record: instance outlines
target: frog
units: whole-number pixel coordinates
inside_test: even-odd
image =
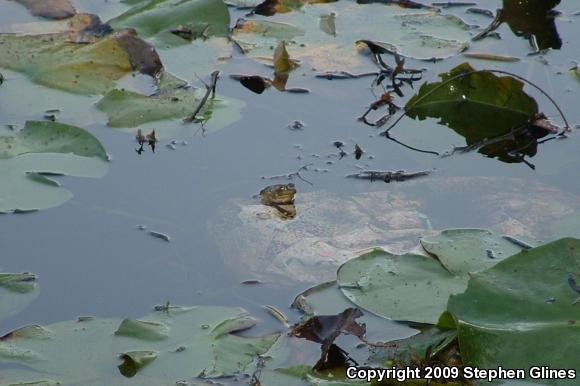
[[[260,191],[259,196],[262,204],[273,207],[278,210],[280,216],[284,219],[294,218],[296,215],[296,209],[294,205],[294,197],[296,193],[296,189],[294,183],[290,183],[286,184],[279,184],[268,186]]]

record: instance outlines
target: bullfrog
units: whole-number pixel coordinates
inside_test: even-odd
[[[277,209],[282,218],[294,218],[296,215],[296,209],[294,205],[294,197],[296,193],[296,189],[294,183],[289,183],[287,184],[278,184],[269,186],[261,190],[259,194],[262,204],[273,207]]]

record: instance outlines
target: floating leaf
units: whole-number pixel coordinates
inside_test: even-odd
[[[52,378],[66,385],[76,384],[91,385],[113,384],[117,385],[134,384],[125,382],[125,377],[133,377],[133,381],[141,385],[159,385],[199,376],[207,378],[230,376],[240,373],[247,373],[256,355],[265,353],[278,338],[278,334],[252,338],[233,336],[231,332],[251,328],[256,322],[241,309],[205,306],[201,307],[173,307],[166,311],[160,311],[141,320],[129,322],[116,319],[94,319],[76,322],[61,322],[42,328],[42,336],[17,331],[0,340],[0,363],[14,363],[26,365],[32,375],[36,371],[50,373]],[[154,325],[163,325],[165,336],[161,339],[150,339],[151,335],[140,333]],[[119,354],[121,363],[115,361]],[[113,371],[118,365],[120,371]]]
[[[97,109],[106,113],[108,117],[107,126],[132,128],[151,122],[180,119],[189,116],[201,102],[206,91],[205,89],[190,87],[166,78],[166,80],[161,82],[158,92],[149,96],[126,90],[113,90],[104,96],[96,105]],[[242,102],[234,99],[217,96],[213,99],[209,99],[196,117],[196,122],[208,123],[208,131],[216,131],[240,119],[241,117],[240,111],[243,106]],[[162,126],[158,131],[163,134]]]
[[[553,10],[560,2],[560,0],[503,0],[503,8],[498,10],[496,18],[485,31],[476,38],[483,36],[496,29],[503,23],[507,23],[510,28],[515,35],[523,37],[529,40],[534,50],[543,50],[551,48],[556,49],[560,49],[562,45],[562,41],[558,33],[555,22],[556,14]]]
[[[24,308],[38,296],[38,291],[36,283],[37,278],[36,275],[28,273],[0,273],[0,320],[15,314]]]
[[[529,123],[540,116],[536,100],[523,91],[523,82],[511,76],[497,76],[490,71],[476,72],[467,62],[454,68],[447,73],[440,74],[441,82],[427,83],[423,84],[418,92],[406,103],[405,112],[409,117],[423,120],[429,117],[439,118],[439,124],[447,126],[466,139],[467,149],[473,148],[486,155],[508,162],[521,162],[523,158],[519,154],[532,156],[536,154],[538,140],[551,132]]]
[[[580,370],[576,356],[579,343],[580,309],[576,303],[579,295],[568,283],[569,276],[580,277],[580,239],[563,239],[517,254],[484,271],[473,275],[464,294],[452,296],[449,300],[448,309],[456,319],[460,349],[464,363],[482,368],[518,368],[527,369],[531,366],[547,366],[560,369],[575,369],[577,375]],[[569,384],[566,380],[555,380],[549,384]]]
[[[510,237],[506,238],[484,229],[452,229],[442,231],[438,235],[425,237],[421,238],[421,245],[427,252],[435,256],[447,270],[453,274],[460,275],[466,272],[474,272],[483,270],[493,266],[499,261],[515,254],[522,250],[522,246],[517,244],[509,240],[517,240]]]
[[[106,173],[108,156],[100,142],[91,134],[80,128],[60,123],[29,121],[21,131],[13,132],[6,130],[0,136],[0,178],[2,182],[0,186],[0,213],[37,210],[59,205],[71,198],[71,193],[61,187],[58,183],[46,177],[46,175],[69,175],[89,177],[101,177]]]
[[[207,38],[211,36],[227,36],[230,20],[228,8],[222,0],[185,0],[177,2],[170,0],[150,0],[138,2],[135,6],[119,16],[109,21],[110,25],[115,28],[134,28],[140,36],[153,39],[157,42],[167,45],[178,45],[197,38]],[[181,28],[191,34],[191,39],[185,39],[174,33],[170,31]]]
[[[16,35],[0,34],[0,66],[24,73],[33,81],[46,86],[81,94],[100,94],[114,87],[117,80],[134,70],[138,70],[149,75],[153,75],[159,72],[162,67],[157,52],[129,31],[113,34],[89,44],[72,43],[67,33],[40,35]]]
[[[450,273],[436,260],[425,256],[408,254],[400,256],[377,250],[348,261],[339,268],[337,282],[344,295],[352,302],[358,306],[382,317],[398,320],[410,321],[433,324],[444,309],[450,294],[461,293],[467,286],[467,275],[455,276]]]
[[[445,307],[449,295],[460,293],[465,289],[470,274],[489,267],[513,253],[517,253],[524,248],[489,231],[474,229],[444,231],[439,235],[422,240],[427,251],[435,254],[438,260],[426,256],[409,254],[403,255],[395,255],[379,250],[360,256],[345,263],[339,268],[337,282],[343,294],[352,302],[358,306],[380,316],[392,319],[434,324]],[[490,258],[489,248],[495,258]]]
[[[305,291],[296,297],[291,307],[301,310],[308,316],[337,314],[343,310],[353,306],[353,303],[348,300],[340,290],[336,282],[334,281],[317,285]],[[384,342],[407,337],[414,335],[417,331],[399,323],[379,317],[368,312],[364,312],[364,315],[360,317],[359,321],[366,326],[367,339],[372,342]]]
[[[75,8],[70,2],[69,0],[14,0],[23,5],[29,10],[32,15],[52,19],[66,19],[76,14]]]
[[[457,17],[429,12],[410,13],[397,7],[391,7],[380,4],[363,4],[337,2],[330,4],[305,5],[301,11],[283,15],[275,15],[267,19],[240,19],[234,28],[233,36],[237,43],[247,52],[259,57],[269,57],[280,41],[285,40],[294,57],[306,61],[317,69],[330,70],[356,70],[366,66],[371,67],[372,62],[358,53],[354,42],[361,40],[371,40],[383,42],[393,50],[405,56],[423,59],[442,58],[456,55],[468,46],[469,39],[468,26]],[[349,34],[332,34],[332,23],[349,26]],[[334,13],[336,15],[332,22],[327,18]],[[381,20],[381,23],[373,23],[368,20]]]
[[[313,316],[301,324],[293,328],[290,334],[297,337],[321,344],[321,349],[322,353],[320,358],[313,368],[317,370],[331,369],[345,366],[348,362],[349,356],[333,342],[342,334],[348,334],[353,335],[364,341],[365,339],[366,329],[365,325],[360,324],[355,320],[363,315],[362,311],[357,308],[349,308],[337,315],[327,315]]]
[[[330,3],[338,0],[265,0],[254,8],[253,12],[258,15],[271,16],[277,13],[287,13],[292,11],[301,9],[305,4],[317,4]]]

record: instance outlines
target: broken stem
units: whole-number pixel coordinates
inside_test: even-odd
[[[204,96],[192,114],[187,117],[182,121],[185,123],[191,123],[196,119],[197,115],[206,104],[209,97],[211,96],[212,99],[215,98],[215,92],[218,78],[219,79],[220,72],[221,71],[217,70],[211,73],[211,81],[209,85],[205,83],[206,91]]]

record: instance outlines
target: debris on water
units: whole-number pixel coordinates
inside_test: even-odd
[[[343,147],[346,144],[342,141],[338,140],[333,142],[333,146],[334,146],[339,149]]]
[[[188,144],[189,143],[185,140],[184,140],[179,143],[183,146],[187,146]]]
[[[533,248],[533,246],[529,244],[514,237],[507,235],[503,235],[502,238],[513,243],[514,244],[518,246],[524,250],[528,250]]]
[[[49,114],[53,114],[58,113],[62,110],[59,109],[49,109],[44,111],[46,112],[45,113]]]
[[[299,149],[297,150],[302,150],[303,148],[304,147],[300,144],[294,144],[294,148]]]
[[[504,62],[519,62],[520,58],[509,56],[505,56],[483,53],[474,53],[468,52],[461,54],[464,56],[470,58],[484,60]]]
[[[362,148],[357,144],[355,144],[355,150],[354,152],[356,160],[360,160],[364,152]]]
[[[245,285],[256,285],[261,284],[263,283],[259,280],[255,279],[248,279],[250,280],[245,280],[240,283],[240,284]]]
[[[54,114],[46,114],[42,117],[44,117],[44,119],[54,122],[56,121],[56,115]]]
[[[283,324],[286,328],[291,327],[287,318],[281,311],[274,307],[269,305],[265,305],[264,308],[267,312]]]
[[[341,334],[354,336],[366,343],[366,324],[360,324],[355,320],[363,316],[363,312],[357,308],[349,308],[337,315],[328,315],[314,316],[307,320],[301,324],[296,326],[290,331],[289,335],[321,344],[321,356],[317,363],[312,367],[316,370],[322,370],[341,367],[351,363],[358,364],[348,354],[334,343]]]
[[[487,249],[486,252],[487,257],[491,259],[496,259],[497,257],[494,253],[494,251],[490,249]]]
[[[469,2],[435,2],[431,4],[435,7],[445,8],[458,7],[474,6],[478,4],[477,3]]]
[[[547,304],[554,304],[556,301],[556,299],[552,297],[553,298],[546,299],[545,302]]]
[[[296,120],[286,126],[292,130],[303,130],[306,125],[304,122],[297,120]]]
[[[316,158],[320,158],[320,155],[315,153],[314,153],[310,155],[312,156],[310,157]]]
[[[367,158],[372,160],[376,158],[375,157],[374,155],[368,155],[368,157]]]
[[[172,150],[176,150],[176,148],[175,144],[169,143],[170,144],[166,144],[166,147]]]
[[[139,224],[139,225],[136,226],[136,228],[143,231],[147,229],[148,228],[144,225]]]
[[[170,141],[170,144],[175,145],[179,144],[178,143],[178,141],[174,139]]]
[[[467,13],[481,15],[491,18],[495,18],[495,13],[492,11],[488,9],[472,7],[467,9],[466,8],[465,13]]]
[[[170,242],[171,239],[169,235],[155,231],[149,231],[148,233],[152,236],[156,238],[158,238],[167,242]]]
[[[426,176],[430,175],[432,171],[424,170],[426,171],[411,172],[407,172],[403,170],[395,171],[382,171],[364,170],[357,173],[347,175],[346,177],[349,178],[366,179],[372,182],[376,180],[381,180],[389,184],[391,181],[395,181],[399,182],[414,178]]]
[[[91,316],[80,316],[77,318],[77,322],[79,322],[79,323],[91,321],[95,319],[95,317]]]
[[[317,168],[316,168],[312,171],[317,172],[328,173],[329,171],[329,169]]]

